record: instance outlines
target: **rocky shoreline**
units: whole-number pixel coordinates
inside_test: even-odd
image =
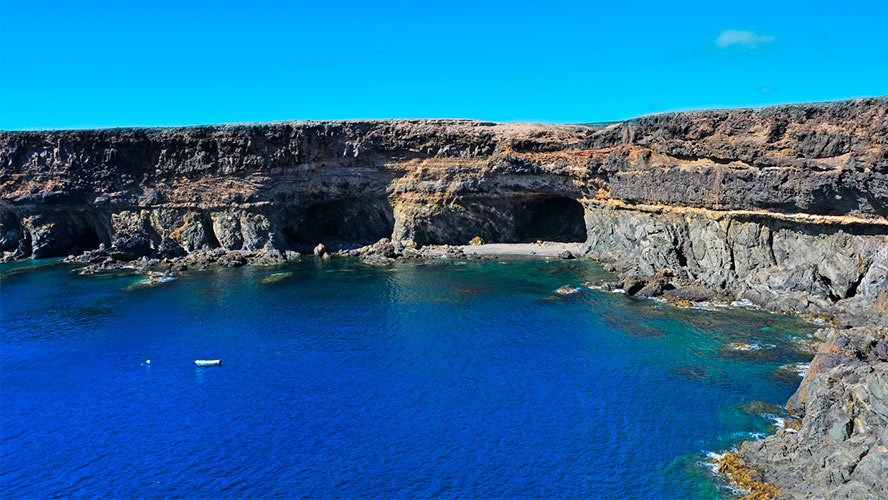
[[[880,499],[888,497],[888,426],[888,336],[885,331],[864,327],[842,329],[824,328],[816,334],[824,340],[799,388],[787,404],[788,411],[801,417],[801,424],[798,429],[787,427],[762,440],[745,442],[737,455],[738,460],[760,483],[773,486],[782,498]]]
[[[282,252],[275,250],[226,250],[219,248],[188,253],[180,251],[154,251],[146,247],[143,252],[133,253],[132,249],[122,249],[116,246],[109,248],[102,245],[96,249],[86,251],[78,255],[70,255],[62,260],[67,263],[83,264],[78,273],[86,275],[134,268],[138,273],[151,273],[156,272],[175,273],[190,270],[204,271],[214,267],[275,266],[296,262],[303,258],[303,254],[290,250]],[[579,257],[579,245],[547,242],[523,244],[432,245],[417,249],[406,249],[396,250],[390,239],[384,238],[374,244],[351,249],[328,250],[321,242],[312,251],[313,256],[323,259],[334,257],[351,257],[373,265],[389,265],[398,260],[476,259],[481,258],[521,257],[571,260]],[[161,245],[166,249],[170,245]]]
[[[718,457],[718,470],[744,491],[744,500],[764,500],[776,498],[807,499],[888,499],[888,351],[888,329],[844,325],[823,327],[814,333],[818,348],[796,392],[786,404],[785,410],[792,416],[779,426],[776,433],[763,439],[743,442],[738,450],[724,453]],[[641,297],[661,297],[671,304],[683,307],[703,303],[726,303],[731,299],[692,281],[676,280],[670,271],[662,271],[652,276],[629,276],[601,287],[608,291],[616,289]]]
[[[746,110],[699,111],[656,115],[605,125],[506,124],[465,120],[422,120],[303,122],[166,129],[30,132],[0,132],[0,248],[3,260],[68,256],[88,273],[134,266],[139,272],[171,273],[214,266],[275,265],[300,259],[303,254],[350,256],[383,266],[398,258],[483,257],[482,245],[497,257],[500,243],[530,245],[539,240],[572,247],[541,251],[548,258],[591,258],[622,277],[619,283],[601,285],[685,305],[708,301],[744,301],[775,311],[821,318],[832,326],[819,332],[824,342],[789,409],[801,417],[800,429],[784,429],[764,440],[746,443],[723,462],[723,469],[740,484],[763,485],[752,489],[757,498],[888,498],[878,472],[888,471],[888,396],[884,339],[888,326],[888,98]]]

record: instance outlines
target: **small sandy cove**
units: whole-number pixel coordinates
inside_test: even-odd
[[[581,243],[541,242],[543,243],[493,243],[476,245],[446,246],[427,246],[422,249],[422,253],[429,256],[444,256],[448,248],[460,248],[466,255],[489,256],[509,256],[532,257],[558,257],[565,251],[569,251],[575,256],[581,256]]]

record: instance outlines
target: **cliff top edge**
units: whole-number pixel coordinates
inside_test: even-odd
[[[888,105],[888,95],[840,100],[786,104],[759,107],[719,108],[672,111],[642,115],[624,120],[599,122],[561,123],[493,121],[464,118],[404,118],[370,119],[306,120],[286,120],[255,122],[239,122],[174,126],[141,126],[53,129],[0,130],[0,134],[28,135],[33,134],[87,134],[101,132],[151,133],[276,128],[283,127],[349,126],[408,125],[474,127],[490,127],[500,129],[587,129],[598,130],[617,125],[680,115],[692,116],[697,115],[760,113],[766,114],[804,110],[815,110],[854,105]]]

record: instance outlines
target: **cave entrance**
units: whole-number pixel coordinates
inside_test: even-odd
[[[330,249],[340,249],[355,248],[376,242],[383,238],[391,237],[394,229],[394,220],[392,206],[386,200],[377,202],[362,202],[344,201],[326,202],[309,205],[300,213],[296,215],[294,223],[288,228],[287,235],[291,246],[303,250],[308,250],[320,242]]]
[[[85,251],[99,248],[99,247],[102,242],[97,232],[94,228],[87,224],[81,227],[72,238],[70,246],[69,253],[80,254]]]
[[[40,228],[40,236],[32,235],[32,257],[36,259],[42,258],[61,257],[69,255],[79,255],[86,251],[98,248],[103,242],[92,217],[76,212],[68,213],[51,213],[38,216],[36,225]]]
[[[577,200],[565,197],[550,197],[531,201],[517,206],[515,210],[515,237],[518,242],[534,242],[538,240],[561,242],[584,242],[586,238],[586,232],[583,207]]]

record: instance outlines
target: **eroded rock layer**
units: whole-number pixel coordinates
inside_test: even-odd
[[[306,250],[321,242],[332,248],[356,246],[391,237],[396,247],[465,243],[477,236],[488,242],[550,240],[585,241],[587,252],[625,272],[652,272],[666,268],[730,294],[782,309],[834,316],[843,313],[870,315],[876,321],[887,316],[888,218],[888,100],[883,98],[763,109],[672,113],[599,126],[508,124],[459,120],[305,122],[184,128],[0,133],[0,242],[5,258],[64,256],[102,245],[124,248],[123,256],[217,249],[259,251]]]
[[[394,254],[430,244],[465,244],[476,237],[485,242],[582,241],[585,254],[610,265],[623,275],[660,275],[647,288],[667,289],[677,283],[693,283],[729,299],[744,299],[773,309],[825,316],[847,325],[888,327],[888,98],[871,99],[759,109],[671,113],[604,125],[505,124],[464,120],[420,120],[303,122],[182,128],[0,133],[0,245],[5,259],[65,256],[104,246],[107,259],[172,258],[201,253],[250,252],[270,256],[311,249],[321,242],[328,248],[353,248],[389,238],[381,247]],[[880,444],[867,444],[867,470],[888,463]],[[854,379],[884,382],[879,368],[853,367]],[[806,416],[801,436],[810,436],[827,424]],[[879,412],[863,424],[882,434],[888,426]],[[703,297],[707,294],[690,288],[680,297]],[[835,388],[827,379],[817,379],[827,393]],[[871,488],[866,475],[853,488]],[[780,493],[793,494],[789,480]],[[830,481],[847,477],[826,474]]]

